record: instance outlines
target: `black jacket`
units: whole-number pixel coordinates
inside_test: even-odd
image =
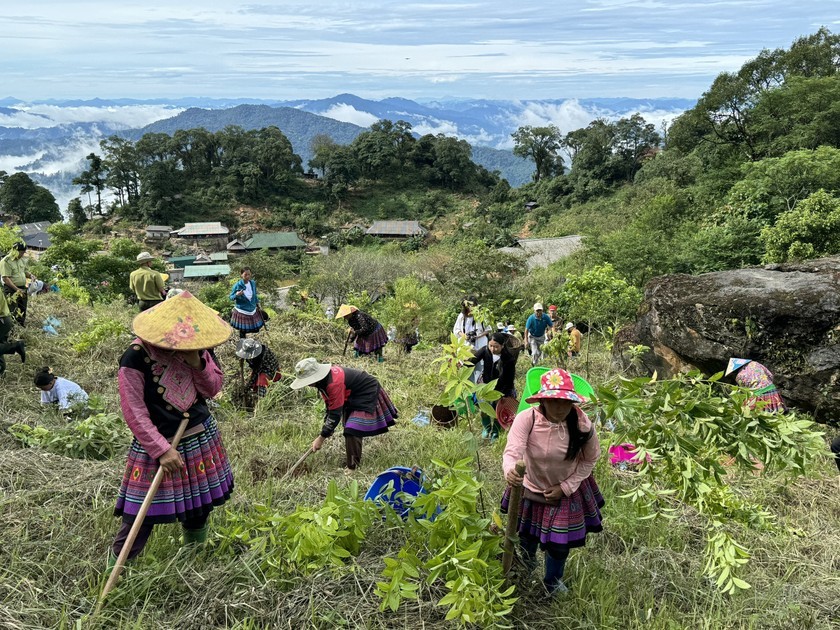
[[[483,349],[473,351],[475,359],[474,365],[483,360],[482,379],[484,383],[488,383],[498,378],[495,389],[505,396],[513,395],[514,389],[514,382],[518,352],[512,352],[504,347],[498,361],[494,363],[492,354],[486,345]]]

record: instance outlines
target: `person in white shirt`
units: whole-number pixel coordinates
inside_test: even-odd
[[[41,404],[56,404],[61,412],[66,414],[81,406],[87,405],[88,394],[76,383],[67,379],[55,376],[50,367],[42,367],[35,373],[34,383],[41,391]]]
[[[475,299],[471,298],[463,301],[462,310],[458,316],[452,331],[456,336],[465,338],[472,346],[474,350],[480,350],[487,346],[488,338],[493,331],[491,329],[475,319],[472,312],[472,307],[476,305]]]

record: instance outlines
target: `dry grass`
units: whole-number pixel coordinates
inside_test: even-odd
[[[0,403],[0,628],[108,628],[445,628],[444,611],[434,604],[442,592],[425,586],[420,601],[408,602],[396,614],[380,613],[373,589],[382,569],[382,556],[396,551],[394,532],[383,528],[373,531],[360,556],[340,572],[326,570],[290,583],[268,582],[260,573],[258,559],[247,554],[231,561],[213,553],[212,546],[197,552],[180,549],[177,526],[159,527],[144,555],[131,568],[97,620],[90,617],[117,522],[111,515],[123,461],[94,462],[74,460],[18,446],[4,430],[16,420],[48,425],[62,420],[41,410],[31,378],[36,366],[49,365],[102,398],[108,410],[118,411],[115,378],[118,358],[129,339],[101,345],[91,355],[77,356],[69,347],[66,336],[82,329],[93,312],[51,296],[32,300],[32,324],[51,314],[63,319],[62,336],[50,339],[34,327],[24,330],[29,356],[25,370],[10,356]],[[687,512],[673,523],[639,521],[622,498],[622,478],[601,464],[597,475],[606,499],[605,532],[571,555],[568,574],[574,594],[552,606],[527,590],[513,612],[512,623],[522,628],[783,629],[827,630],[840,624],[840,497],[837,480],[826,463],[823,477],[792,482],[756,477],[735,480],[739,488],[778,514],[780,527],[774,531],[745,534],[755,555],[745,576],[754,589],[732,598],[719,595],[701,575],[703,539],[699,521]],[[323,498],[329,478],[347,484],[339,470],[344,454],[340,438],[330,440],[323,451],[307,460],[305,473],[281,485],[278,480],[309,444],[320,426],[320,404],[307,392],[294,393],[279,384],[251,415],[234,408],[226,396],[216,413],[236,472],[237,489],[231,502],[211,516],[211,527],[225,522],[227,515],[259,502],[290,512],[298,504],[316,504]],[[365,487],[378,471],[392,465],[421,465],[432,473],[430,459],[456,459],[466,452],[460,432],[415,426],[409,421],[419,407],[430,407],[438,390],[430,351],[401,356],[389,346],[385,364],[347,358],[344,363],[363,368],[380,378],[402,413],[399,427],[385,435],[366,441],[363,468],[356,478]],[[310,321],[293,328],[281,317],[259,336],[274,350],[286,372],[304,355],[339,361],[343,342],[340,330]],[[481,448],[489,501],[495,506],[503,488],[499,466],[503,444]],[[218,351],[229,378],[226,393],[231,393],[238,365],[231,341]],[[610,370],[605,354],[598,352],[590,360],[590,380],[596,382]],[[101,309],[128,324],[132,315],[126,308]]]

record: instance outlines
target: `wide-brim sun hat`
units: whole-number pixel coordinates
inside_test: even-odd
[[[574,326],[573,322],[567,322],[565,325],[565,330],[571,330]]]
[[[154,257],[148,252],[142,252],[138,254],[136,258],[136,262],[143,262],[150,261],[154,260]]]
[[[752,361],[752,360],[740,358],[730,358],[724,376],[728,376],[728,375],[744,366]]]
[[[534,311],[543,310],[543,304],[538,302],[534,304],[533,309]]]
[[[541,400],[554,399],[568,400],[577,403],[581,403],[585,402],[584,398],[575,392],[573,379],[568,372],[560,368],[556,368],[547,372],[541,377],[540,384],[540,390],[526,399],[526,403],[535,403]]]
[[[133,333],[145,342],[158,347],[172,350],[183,351],[201,350],[215,347],[226,341],[232,333],[232,327],[219,317],[217,313],[186,290],[137,315],[132,322]]]
[[[249,338],[241,339],[237,342],[237,347],[235,351],[236,356],[243,359],[252,359],[260,355],[263,349],[263,345],[257,340]]]
[[[332,366],[328,363],[320,363],[315,358],[309,357],[298,362],[295,367],[295,379],[290,386],[293,389],[300,389],[306,386],[317,383],[325,378],[330,372]]]
[[[342,304],[339,309],[337,314],[335,315],[335,319],[340,319],[348,316],[355,312],[359,311],[355,306],[346,304]]]

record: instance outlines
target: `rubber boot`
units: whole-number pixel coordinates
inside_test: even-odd
[[[205,524],[201,529],[183,529],[183,545],[201,545],[205,543],[207,539],[208,528]]]

